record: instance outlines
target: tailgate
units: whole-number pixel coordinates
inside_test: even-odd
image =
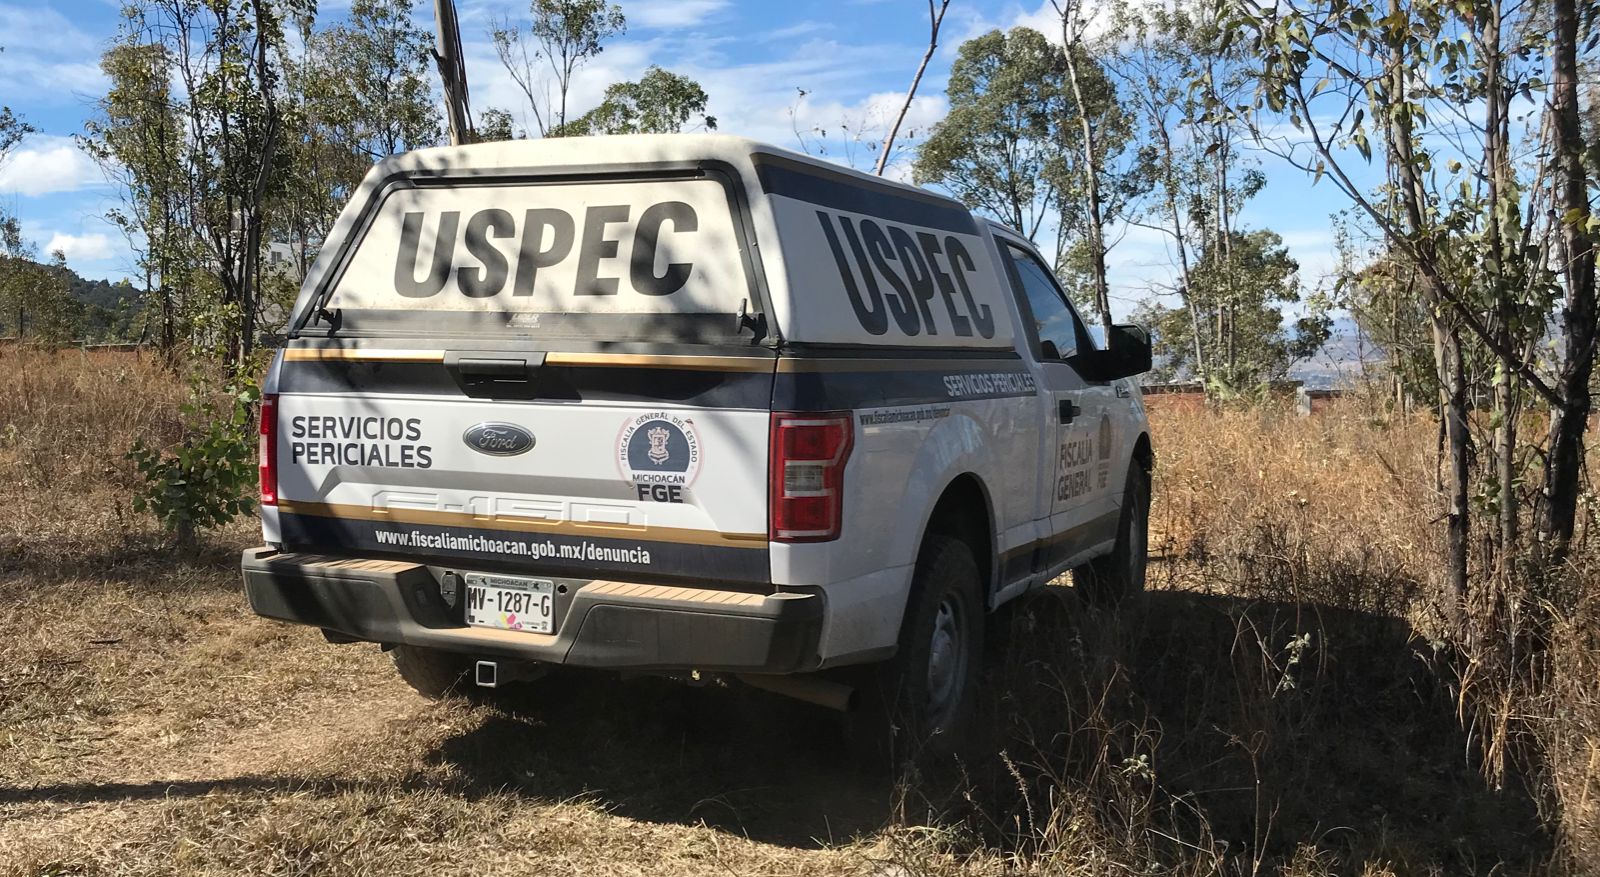
[[[770,392],[775,360],[767,356],[681,356],[572,353],[295,347],[284,351],[277,378],[278,538],[287,546],[423,558],[432,562],[593,577],[607,575],[760,583],[769,580],[766,491]]]
[[[759,283],[744,235],[735,178],[706,168],[594,171],[445,167],[368,187],[370,199],[348,206],[302,292],[294,337],[279,363],[276,384],[277,541],[270,512],[265,518],[270,541],[324,551],[393,555],[493,569],[641,580],[676,578],[752,583],[769,581],[766,493],[769,413],[775,354],[753,345],[743,314],[758,309]]]

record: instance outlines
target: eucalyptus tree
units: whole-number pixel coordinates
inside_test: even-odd
[[[1062,221],[1058,227],[1058,253],[1072,229],[1082,237],[1093,295],[1093,304],[1108,338],[1112,324],[1107,271],[1107,227],[1119,214],[1116,201],[1107,202],[1120,186],[1124,205],[1135,197],[1147,177],[1139,168],[1119,167],[1117,161],[1131,132],[1131,123],[1112,82],[1092,57],[1096,52],[1087,35],[1097,16],[1080,0],[1050,0],[1060,22],[1063,50],[1061,54],[1071,99],[1070,112],[1077,126],[1075,144],[1063,144],[1063,149],[1075,145],[1082,161],[1066,163],[1068,170],[1061,184],[1072,196],[1062,199]],[[1109,50],[1121,37],[1100,41]]]
[[[1032,239],[1060,208],[1065,165],[1063,144],[1075,140],[1071,91],[1065,79],[1061,51],[1035,30],[1019,27],[1008,32],[992,31],[962,43],[946,84],[950,110],[922,144],[912,171],[917,182],[941,185],[969,207],[986,211]]]
[[[620,7],[605,0],[532,0],[530,7],[531,20],[526,27],[505,20],[489,31],[497,56],[522,93],[533,116],[536,129],[541,137],[568,123],[568,100],[573,77],[579,68],[603,51],[605,41],[626,32],[626,18]],[[553,83],[555,94],[549,92]]]
[[[677,133],[698,116],[697,127],[715,131],[717,119],[705,113],[709,97],[699,83],[688,77],[652,65],[640,80],[615,83],[607,88],[601,104],[567,124],[551,129],[550,136],[577,136],[606,134]]]
[[[371,166],[389,155],[438,144],[442,138],[441,118],[429,77],[430,36],[414,24],[412,0],[355,0],[344,21],[306,35],[302,57],[288,68],[287,101],[296,135],[284,145],[289,161],[283,186],[278,189],[274,228],[280,239],[288,241],[298,277],[303,277],[322,237]]]
[[[1229,43],[1218,18],[1198,2],[1175,2],[1114,7],[1110,33],[1116,44],[1105,65],[1138,127],[1132,151],[1148,174],[1154,197],[1143,215],[1130,220],[1167,237],[1174,261],[1175,280],[1172,289],[1181,302],[1174,314],[1188,317],[1191,325],[1182,334],[1191,349],[1184,354],[1189,373],[1205,382],[1214,361],[1220,373],[1250,371],[1237,368],[1241,351],[1253,342],[1241,339],[1230,292],[1235,286],[1232,247],[1242,206],[1262,189],[1266,179],[1244,148],[1249,135],[1234,114],[1222,110],[1225,100],[1232,104],[1252,79],[1243,44]],[[1213,308],[1191,307],[1192,274],[1205,262],[1218,286]],[[1238,285],[1248,286],[1249,278],[1238,278]]]
[[[1232,314],[1233,356],[1228,362],[1217,361],[1207,375],[1208,391],[1223,398],[1246,397],[1259,392],[1272,382],[1286,378],[1292,366],[1313,356],[1329,338],[1331,322],[1324,304],[1314,301],[1285,328],[1284,308],[1303,302],[1298,263],[1289,253],[1278,234],[1269,230],[1237,231],[1229,243],[1229,260],[1213,259],[1205,249],[1191,276],[1185,308],[1173,309],[1148,302],[1134,314],[1135,321],[1154,328],[1162,364],[1158,378],[1174,379],[1179,373],[1195,373],[1192,332],[1195,325],[1213,326],[1224,309]]]
[[[184,273],[203,280],[192,285],[193,294],[214,293],[215,300],[195,310],[205,325],[198,340],[213,343],[229,364],[239,362],[253,350],[262,307],[263,254],[269,207],[287,165],[284,93],[289,24],[308,22],[314,12],[310,0],[133,0],[124,6],[121,33],[105,59],[114,89],[102,107],[102,127],[90,126],[87,140],[104,156],[137,163],[124,181],[130,199],[142,203],[140,230],[165,236],[150,247],[185,254]],[[151,200],[168,194],[168,178],[177,209],[167,214]],[[151,143],[171,143],[169,153]]]
[[[1577,95],[1577,11],[1573,0],[1555,0],[1548,14],[1528,3],[1377,0],[1286,0],[1270,5],[1230,0],[1231,20],[1261,64],[1250,116],[1258,143],[1339,191],[1381,233],[1389,259],[1411,270],[1429,321],[1447,458],[1445,510],[1447,581],[1459,615],[1469,600],[1469,540],[1474,503],[1495,518],[1493,546],[1503,562],[1519,550],[1519,486],[1524,465],[1514,427],[1522,399],[1544,403],[1552,413],[1537,515],[1541,564],[1563,561],[1575,529],[1579,471],[1597,333],[1594,275],[1594,222],[1586,199],[1593,172],[1582,160],[1588,148]],[[1471,400],[1491,395],[1493,466],[1474,473]],[[1552,375],[1538,353],[1551,315],[1559,310],[1563,350]],[[1480,349],[1497,364],[1494,393],[1470,379],[1468,364]],[[1529,116],[1521,135],[1536,144],[1520,161],[1513,153],[1513,113]],[[1373,185],[1364,169],[1377,155],[1383,182]]]
[[[170,360],[186,327],[188,293],[196,252],[189,215],[183,163],[185,129],[172,95],[171,54],[165,44],[145,42],[125,23],[122,33],[101,58],[101,68],[111,86],[98,101],[79,143],[115,184],[122,203],[108,211],[107,218],[122,232],[144,277],[145,296],[154,298],[157,306],[144,308],[147,334],[153,327],[156,343]]]

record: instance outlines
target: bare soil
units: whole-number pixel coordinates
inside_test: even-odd
[[[1027,847],[1049,829],[1033,823],[1064,790],[1101,790],[1108,805],[1144,808],[1184,842],[1214,851],[1208,868],[1173,844],[1164,868],[1247,872],[1257,858],[1288,868],[1302,843],[1320,844],[1354,867],[1425,874],[1434,868],[1536,860],[1545,842],[1526,795],[1488,789],[1461,758],[1461,735],[1437,734],[1447,702],[1429,688],[1425,648],[1396,620],[1163,590],[1112,616],[1082,607],[1068,589],[1055,587],[995,621],[1006,639],[989,657],[988,738],[960,777],[897,785],[854,766],[831,713],[754,690],[571,672],[505,693],[490,705],[428,702],[404,687],[376,645],[328,645],[317,632],[258,619],[248,613],[227,552],[186,562],[154,554],[109,576],[44,580],[13,570],[0,586],[0,874],[873,874],[960,867],[966,872],[1042,870]],[[1300,634],[1346,641],[1309,648],[1298,674],[1278,647]],[[1096,834],[1118,828],[1115,816],[1083,810]]]

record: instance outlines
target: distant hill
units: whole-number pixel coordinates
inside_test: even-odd
[[[1290,369],[1289,378],[1301,381],[1309,388],[1328,388],[1339,387],[1350,383],[1362,375],[1363,366],[1382,365],[1386,360],[1385,352],[1370,338],[1364,335],[1354,320],[1348,317],[1341,317],[1334,320],[1330,336],[1321,349],[1309,360],[1298,363]]]
[[[1287,377],[1311,389],[1322,389],[1346,387],[1358,381],[1363,375],[1364,368],[1385,365],[1386,353],[1372,339],[1364,334],[1354,320],[1347,316],[1334,318],[1327,341],[1310,359],[1293,364]],[[1177,381],[1191,380],[1192,376],[1186,372],[1178,374]]]
[[[125,280],[114,283],[106,279],[90,280],[65,267],[58,268],[37,263],[42,269],[56,274],[64,279],[70,296],[80,309],[82,340],[95,342],[137,341],[138,318],[143,308],[146,292]],[[0,335],[15,335],[15,327],[10,325],[11,315],[0,313]]]

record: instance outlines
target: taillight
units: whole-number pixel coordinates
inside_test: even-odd
[[[276,469],[277,437],[276,394],[263,394],[260,405],[259,444],[260,461],[259,466],[260,503],[264,506],[276,506],[278,499],[278,485]]]
[[[849,413],[776,413],[772,413],[770,474],[770,539],[780,542],[816,542],[833,540],[839,536],[842,522],[844,469],[853,443],[853,416]]]

